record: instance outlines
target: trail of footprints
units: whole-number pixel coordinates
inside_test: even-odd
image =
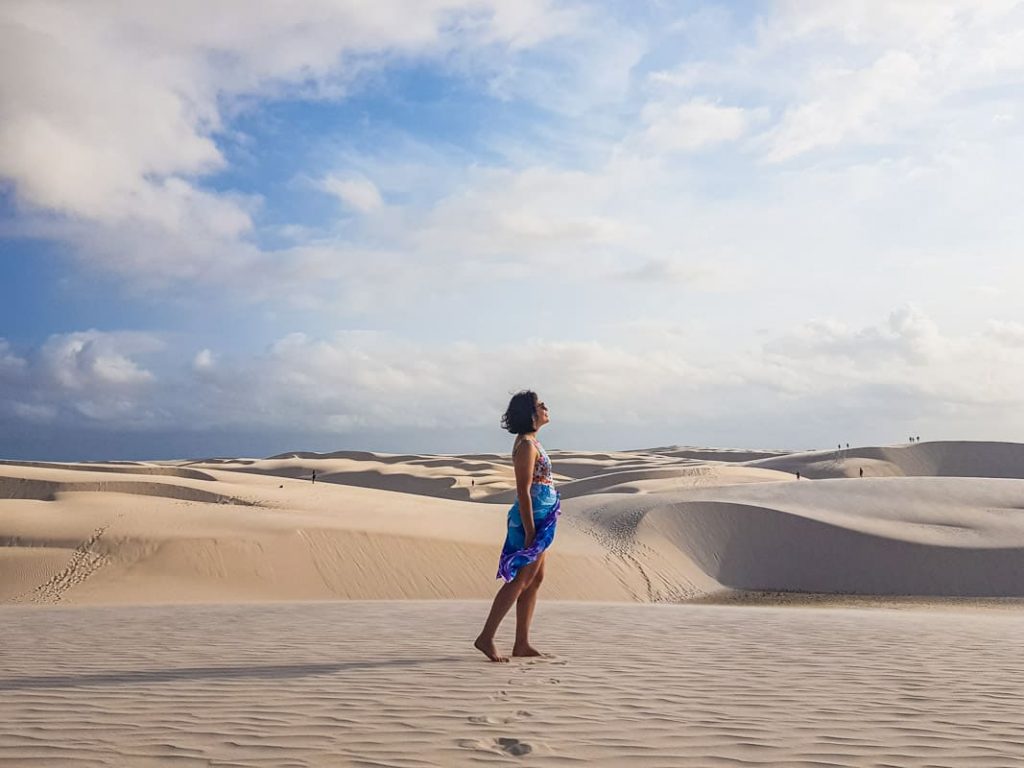
[[[31,591],[14,598],[11,602],[26,602],[50,604],[59,602],[67,591],[83,582],[110,561],[106,556],[92,549],[110,526],[109,523],[94,530],[90,537],[75,549],[67,565],[49,580]]]
[[[667,602],[677,602],[693,596],[693,592],[662,579],[656,584],[644,566],[644,562],[651,562],[654,551],[636,538],[636,530],[647,511],[641,509],[618,517],[606,526],[599,525],[593,518],[585,523],[570,517],[574,528],[596,539],[607,550],[606,561],[618,559],[640,574],[644,582],[644,594],[634,594],[635,597],[652,603]],[[624,582],[624,586],[630,589],[630,585]]]
[[[524,668],[524,675],[520,678],[510,678],[506,687],[490,698],[501,705],[511,705],[514,686],[559,685],[562,681],[555,676],[539,680],[533,676],[534,671],[544,673],[544,667],[566,665],[568,661],[550,657],[525,661],[516,665]],[[535,745],[523,739],[505,735],[489,736],[459,739],[457,743],[460,748],[476,751],[520,757],[534,753]],[[526,722],[534,716],[530,710],[518,709],[512,715],[476,715],[468,717],[467,721],[472,725],[488,728],[512,726]]]

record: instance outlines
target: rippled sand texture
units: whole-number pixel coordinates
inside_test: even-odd
[[[1024,617],[1016,612],[798,609],[698,606],[542,603],[537,611],[535,643],[555,658],[490,665],[469,646],[487,607],[483,602],[326,602],[237,606],[0,608],[0,764],[16,766],[449,766],[472,765],[717,766],[1012,766],[1024,759]]]

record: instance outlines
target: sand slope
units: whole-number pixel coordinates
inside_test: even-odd
[[[20,603],[185,602],[280,599],[379,598],[485,598],[494,593],[493,572],[513,491],[507,456],[402,456],[348,452],[335,454],[288,454],[274,458],[96,465],[70,465],[8,462],[0,465],[0,601]],[[700,460],[691,454],[718,455],[730,452],[661,449],[615,453],[553,452],[564,511],[544,591],[551,598],[583,600],[681,601],[732,589],[892,595],[1024,596],[1024,445],[994,443],[927,443],[913,446],[856,448],[839,457],[808,453],[743,460]],[[887,468],[887,477],[848,477],[850,468],[871,458]],[[831,473],[832,479],[796,481],[790,471],[798,465],[805,477]],[[315,468],[320,482],[305,480]]]
[[[747,466],[774,469],[791,473],[800,472],[804,477],[812,479],[859,476],[859,469],[863,467],[865,476],[922,476],[1024,478],[1024,444],[1011,443],[962,441],[944,441],[880,447],[855,447],[848,449],[798,453],[747,462]]]

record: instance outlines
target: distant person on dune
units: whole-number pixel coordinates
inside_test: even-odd
[[[538,430],[550,421],[548,410],[533,391],[525,390],[513,395],[502,419],[502,426],[516,436],[512,450],[516,482],[517,498],[507,515],[507,535],[499,560],[497,576],[505,581],[495,597],[484,627],[473,645],[492,661],[506,663],[509,659],[498,654],[494,640],[498,627],[512,605],[516,603],[516,633],[512,656],[542,656],[529,643],[529,629],[544,573],[546,551],[552,543],[560,510],[560,498],[553,485],[550,459],[536,437]]]

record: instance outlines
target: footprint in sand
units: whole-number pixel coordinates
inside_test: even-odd
[[[477,724],[495,725],[502,724],[507,724],[513,720],[510,718],[500,718],[492,716],[482,716],[471,716],[467,719],[470,723]]]
[[[533,747],[528,743],[512,737],[500,737],[492,739],[458,739],[458,747],[494,753],[502,753],[515,756],[523,756],[529,754],[533,751]]]
[[[109,523],[95,530],[90,537],[74,550],[66,566],[47,582],[35,588],[32,592],[17,596],[13,602],[21,602],[23,597],[35,603],[58,603],[67,591],[82,583],[110,561],[104,554],[93,551],[93,547],[100,541],[110,524]]]
[[[532,745],[514,738],[506,737],[499,737],[496,741],[497,746],[503,751],[514,756],[520,756],[528,754],[532,752]]]
[[[470,723],[488,725],[506,725],[514,722],[520,718],[533,716],[532,712],[525,710],[518,710],[515,714],[515,716],[503,717],[492,715],[483,715],[471,716],[467,718]]]
[[[524,660],[523,665],[527,667],[537,665],[566,665],[568,661],[552,655],[545,654],[541,656],[531,658]]]

